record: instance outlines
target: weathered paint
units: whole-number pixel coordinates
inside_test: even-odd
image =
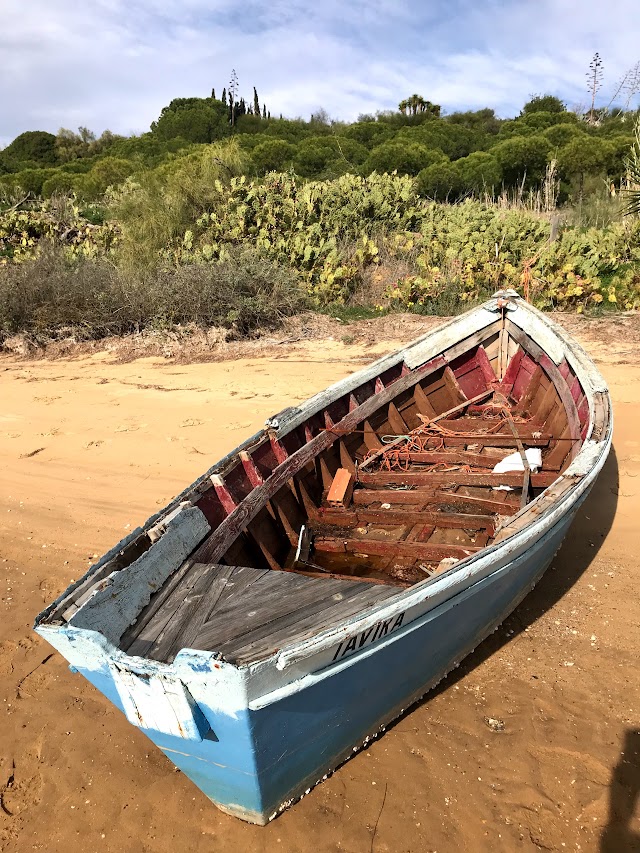
[[[47,618],[67,592],[36,619],[36,629],[164,751],[213,801],[226,811],[256,823],[264,823],[290,801],[295,799],[438,681],[502,621],[540,577],[559,546],[567,528],[604,463],[611,443],[611,424],[600,442],[587,441],[561,479],[571,486],[553,505],[536,514],[539,497],[527,507],[536,519],[510,536],[434,577],[360,614],[250,666],[237,667],[216,659],[215,654],[183,649],[171,665],[125,655],[115,645],[126,619],[134,618],[148,598],[148,588],[133,595],[124,611],[118,604],[101,612],[95,597],[83,604],[68,624],[47,624]],[[335,395],[361,383],[363,374],[372,375],[403,360],[410,366],[460,337],[492,324],[496,317],[491,305],[451,322],[435,336],[431,335],[334,386]],[[562,342],[564,351],[592,405],[592,393],[607,387],[580,348]],[[147,562],[159,559],[163,574],[177,568],[188,545],[172,548],[172,523],[148,551]],[[327,391],[294,410],[280,414],[278,428],[285,431],[327,401]],[[513,305],[509,318],[532,315],[528,332],[535,340],[557,332],[539,313]],[[110,578],[129,590],[134,588],[140,564],[138,560]],[[195,487],[190,487],[145,526],[145,530],[165,516]],[[195,515],[191,538],[201,536],[201,521]],[[218,471],[224,460],[207,473]]]

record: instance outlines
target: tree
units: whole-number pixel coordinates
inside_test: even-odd
[[[330,135],[308,137],[298,144],[294,162],[295,172],[303,177],[320,177],[330,164],[340,161],[344,164],[345,170],[354,169],[364,161],[368,153],[366,149],[355,141]]]
[[[257,91],[255,85],[253,88],[254,97],[253,100],[253,111],[254,115],[259,117],[261,114],[260,106]]]
[[[190,98],[186,99],[175,99],[161,111],[160,117],[151,126],[152,133],[160,139],[169,140],[179,137],[191,143],[208,143],[227,136],[229,132],[228,117],[228,111],[222,102],[213,100],[209,98]]]
[[[578,180],[579,197],[581,201],[583,195],[585,174],[591,175],[606,174],[608,162],[613,156],[613,147],[607,142],[591,136],[584,135],[573,139],[559,151],[558,160],[560,173],[566,177]]]
[[[502,176],[499,164],[491,153],[483,152],[475,152],[455,162],[460,177],[462,186],[465,191],[478,194],[483,193],[494,193],[501,184]]]
[[[393,132],[387,125],[372,120],[372,121],[357,122],[345,128],[343,135],[348,138],[352,139],[369,148],[378,145],[392,137]]]
[[[257,172],[261,175],[271,171],[283,171],[293,160],[296,153],[296,147],[287,141],[280,139],[271,139],[257,145],[252,151],[251,156]]]
[[[223,88],[221,99],[221,103],[227,106],[227,97],[226,88]]]
[[[267,119],[267,113],[266,106],[263,102],[262,115],[263,119]]]
[[[583,137],[586,135],[582,127],[576,124],[566,124],[562,123],[548,128],[542,134],[554,148],[560,148],[564,146],[573,139],[579,136]]]
[[[454,200],[460,193],[462,189],[462,181],[459,169],[448,160],[444,159],[421,170],[417,177],[417,187],[420,194],[426,197],[441,201]]]
[[[424,145],[414,142],[405,142],[397,140],[391,140],[375,147],[371,152],[364,165],[365,172],[389,173],[395,171],[401,174],[417,175],[423,169],[440,159],[444,158],[443,152],[439,149],[429,149]]]
[[[566,112],[566,106],[563,101],[555,96],[548,94],[541,95],[536,93],[522,108],[521,115],[529,115],[536,112],[559,113]]]
[[[424,99],[421,95],[414,94],[399,103],[398,109],[406,115],[414,115],[426,113],[436,118],[440,117],[441,106]]]
[[[496,159],[501,169],[505,183],[510,186],[520,185],[524,180],[527,186],[537,185],[544,179],[550,147],[549,141],[541,135],[523,137],[513,137],[494,146],[490,152]]]
[[[15,138],[2,152],[5,163],[10,166],[18,166],[22,163],[32,163],[36,165],[55,165],[58,161],[56,146],[56,138],[53,134],[43,131],[27,131]]]

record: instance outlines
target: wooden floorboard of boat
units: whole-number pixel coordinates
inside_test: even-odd
[[[196,564],[191,571],[200,583],[194,582],[187,594],[180,584],[148,621],[143,621],[140,633],[132,625],[120,646],[129,654],[170,662],[183,647],[221,652],[226,659],[236,663],[246,662],[258,654],[263,657],[278,649],[285,643],[320,632],[339,620],[356,614],[369,605],[398,594],[398,587],[329,578],[314,579],[294,573],[210,564]]]

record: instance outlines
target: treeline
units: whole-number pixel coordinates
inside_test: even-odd
[[[203,146],[234,136],[245,156],[244,167],[248,177],[260,179],[270,172],[290,172],[304,179],[329,180],[348,173],[360,176],[395,172],[414,178],[420,195],[431,199],[455,201],[468,196],[497,195],[504,190],[519,194],[544,186],[548,205],[562,204],[607,187],[615,192],[625,180],[625,161],[632,144],[637,112],[620,110],[591,111],[582,115],[567,110],[563,102],[550,94],[532,97],[514,119],[499,119],[491,108],[442,115],[441,107],[415,94],[401,101],[397,110],[361,116],[353,123],[331,121],[323,110],[306,120],[272,117],[254,87],[252,98],[239,98],[234,76],[228,90],[225,86],[220,98],[177,98],[164,108],[147,133],[126,138],[106,131],[98,138],[85,127],[73,132],[62,128],[56,135],[41,131],[24,132],[0,153],[0,191],[13,200],[21,194],[47,198],[63,193],[72,193],[85,202],[99,199],[109,187],[116,187],[150,169],[162,169]]]

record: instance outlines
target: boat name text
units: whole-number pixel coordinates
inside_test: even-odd
[[[405,613],[403,612],[394,618],[393,616],[386,620],[376,623],[369,628],[352,637],[347,641],[342,641],[337,648],[332,660],[332,662],[362,648],[366,644],[370,644],[378,640],[389,633],[402,626]]]

